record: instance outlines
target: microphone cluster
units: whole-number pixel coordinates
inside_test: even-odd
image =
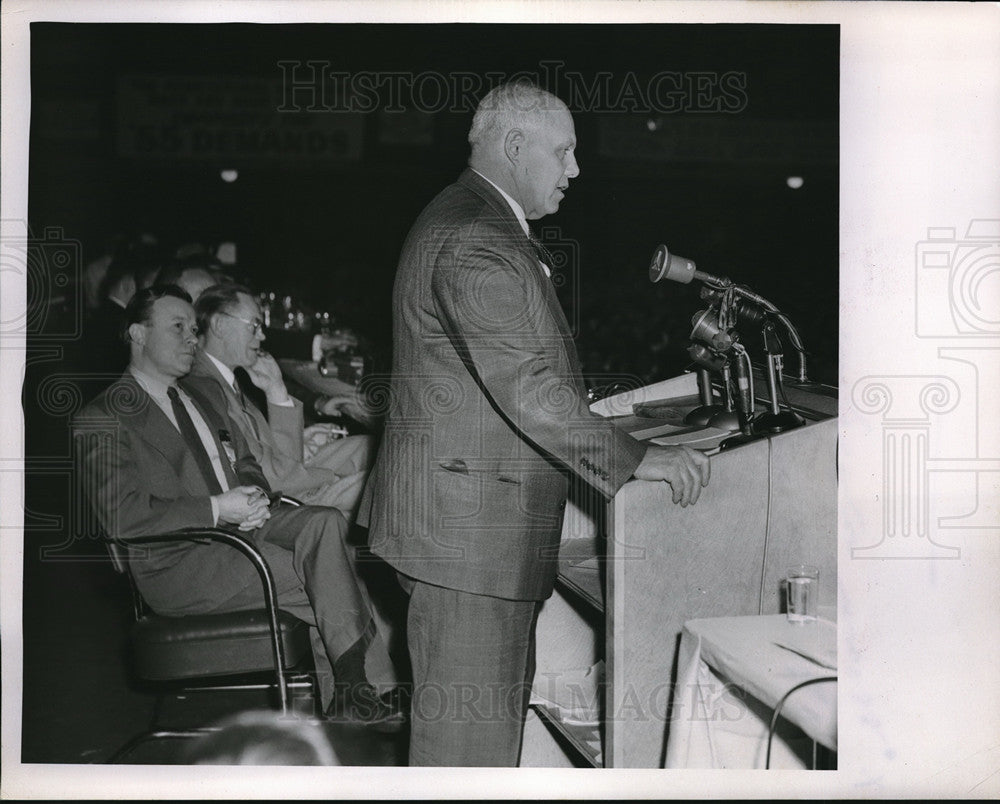
[[[650,281],[656,283],[664,279],[686,285],[697,279],[705,285],[700,295],[711,304],[708,309],[698,311],[693,317],[689,355],[699,367],[699,388],[708,387],[702,406],[688,415],[701,419],[712,413],[709,424],[724,418],[728,423],[732,415],[729,401],[725,411],[718,413],[711,401],[710,384],[705,373],[709,370],[721,371],[727,396],[730,390],[730,378],[735,379],[741,435],[722,444],[723,448],[767,432],[774,432],[800,425],[803,421],[792,410],[780,411],[778,400],[780,385],[781,355],[774,328],[775,320],[784,326],[799,356],[800,381],[805,381],[805,352],[797,332],[786,316],[766,299],[745,287],[736,285],[729,279],[699,271],[693,260],[672,253],[662,244],[656,248],[648,268]],[[755,420],[753,382],[749,356],[733,326],[737,320],[762,328],[768,359],[768,382],[771,395],[771,412]]]

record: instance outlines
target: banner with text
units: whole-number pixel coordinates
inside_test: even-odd
[[[152,158],[232,160],[280,160],[284,162],[333,163],[355,162],[361,159],[364,121],[361,113],[346,111],[277,111],[282,103],[282,85],[280,79],[232,76],[127,75],[118,78],[116,104],[117,130],[117,154],[130,158]]]

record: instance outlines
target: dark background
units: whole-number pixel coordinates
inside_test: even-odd
[[[257,289],[291,295],[311,309],[326,309],[373,340],[383,356],[390,340],[389,302],[396,261],[405,234],[422,207],[463,169],[468,153],[466,138],[475,100],[503,74],[557,75],[548,88],[573,101],[566,73],[577,73],[591,86],[603,75],[609,89],[592,102],[574,105],[581,176],[573,182],[558,214],[537,222],[553,240],[570,244],[560,293],[577,333],[587,374],[627,374],[652,382],[684,370],[691,314],[702,307],[696,285],[650,284],[645,271],[657,243],[696,261],[699,269],[745,283],[789,314],[811,354],[810,378],[837,383],[838,134],[838,26],[754,25],[381,25],[347,24],[274,25],[94,24],[34,23],[32,27],[32,106],[29,223],[35,234],[53,226],[81,244],[84,262],[98,256],[112,234],[149,229],[165,243],[234,241],[240,270]],[[336,70],[489,75],[481,91],[433,115],[428,143],[386,143],[387,115],[379,108],[363,115],[360,153],[355,161],[270,157],[173,157],[162,147],[138,155],[122,139],[123,100],[117,88],[122,76],[246,76],[282,80],[281,60],[320,60]],[[715,112],[719,92],[663,100],[629,97],[625,85],[643,88],[662,71],[710,75],[745,75],[744,104],[732,113]],[[239,169],[239,179],[230,185],[219,179],[221,168]],[[756,358],[759,333],[745,332],[744,338]],[[802,176],[805,186],[793,191],[785,179]]]
[[[543,76],[543,63],[559,63],[589,86],[602,79],[608,89],[589,102],[574,103],[564,82],[546,86],[572,102],[582,176],[573,181],[558,214],[535,223],[555,254],[567,260],[554,277],[576,334],[585,371],[596,385],[609,377],[654,382],[685,370],[691,314],[704,307],[695,284],[649,283],[646,267],[658,243],[696,261],[701,270],[745,283],[789,314],[811,354],[810,378],[837,383],[839,29],[835,26],[757,25],[189,25],[33,23],[32,31],[27,342],[25,382],[25,538],[22,761],[29,762],[98,762],[148,720],[154,701],[129,679],[124,652],[129,595],[83,513],[68,431],[69,418],[92,395],[76,361],[87,352],[87,329],[77,277],[83,265],[104,253],[111,236],[151,230],[163,244],[236,242],[239,273],[258,290],[289,296],[310,310],[326,310],[370,339],[380,360],[388,358],[391,290],[396,261],[406,232],[423,206],[462,171],[468,155],[466,136],[476,101],[496,77],[461,105],[439,111],[422,127],[377,108],[360,116],[354,160],[245,153],[227,158],[170,151],[171,135],[152,120],[156,148],[144,153],[126,127],[138,121],[121,87],[136,76],[281,79],[279,60],[320,60],[337,70],[510,76],[522,71]],[[667,70],[691,81],[734,74],[746,77],[745,104],[727,114],[717,109],[718,95],[683,94],[667,112],[626,93]],[[271,351],[307,358],[309,336],[271,331]],[[304,121],[263,107],[262,120],[294,127]],[[759,332],[741,332],[753,356],[760,361]],[[219,178],[221,169],[238,169],[239,179],[229,185]],[[805,179],[801,189],[788,188],[789,175]]]

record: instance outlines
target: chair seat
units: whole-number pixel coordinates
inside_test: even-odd
[[[153,681],[165,681],[274,671],[274,657],[267,612],[262,609],[213,614],[170,617],[148,613],[134,623],[132,635],[132,646],[135,671],[140,678]],[[308,624],[279,609],[277,616],[287,667],[294,667],[311,654]]]

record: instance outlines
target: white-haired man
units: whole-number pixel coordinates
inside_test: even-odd
[[[395,281],[392,389],[380,451],[360,509],[359,522],[369,523],[371,550],[395,567],[409,595],[408,640],[414,677],[410,763],[416,765],[517,766],[534,664],[534,630],[540,603],[552,593],[569,474],[576,474],[608,499],[631,477],[669,482],[676,504],[694,504],[709,478],[708,458],[685,447],[647,447],[590,412],[570,330],[526,223],[557,211],[571,180],[579,175],[574,124],[568,109],[558,98],[530,84],[509,84],[494,89],[481,100],[468,135],[472,148],[468,169],[424,209],[404,244]]]

